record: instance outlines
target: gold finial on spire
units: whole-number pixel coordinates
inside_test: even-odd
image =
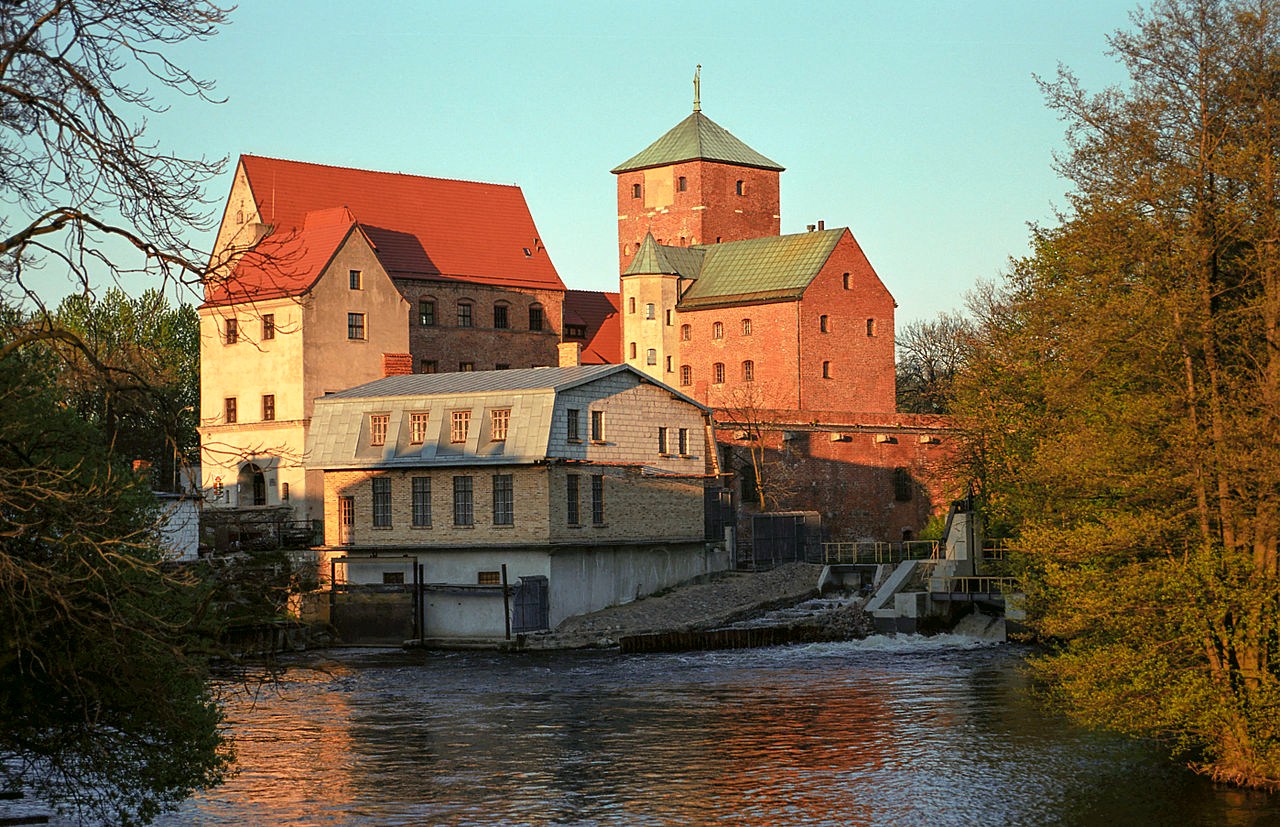
[[[695,73],[693,81],[694,87],[694,91],[693,112],[701,112],[700,99],[700,72],[701,66],[699,63],[696,67]]]

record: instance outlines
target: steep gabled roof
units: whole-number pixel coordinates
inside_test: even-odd
[[[687,278],[696,278],[701,268],[706,249],[699,247],[687,247],[667,246],[658,244],[651,232],[647,232],[635,256],[623,276],[638,275],[677,275]]]
[[[364,170],[245,155],[240,158],[262,220],[272,228],[271,236],[295,233],[305,226],[308,213],[344,207],[357,215],[382,264],[393,277],[446,279],[529,288],[565,289],[543,245],[520,188],[513,186]]]
[[[695,111],[642,151],[611,170],[615,174],[695,160],[705,160],[782,172],[784,168],[751,148],[699,111]]]
[[[679,305],[681,309],[740,302],[798,299],[819,272],[847,230],[843,227],[828,230],[723,243],[702,247],[705,253],[697,278],[681,297]]]
[[[621,307],[620,294],[594,291],[568,290],[565,295],[564,310],[564,323],[585,326],[586,338],[582,343],[580,358],[582,364],[616,364],[622,361],[620,313]]]

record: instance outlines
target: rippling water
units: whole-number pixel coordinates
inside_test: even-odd
[[[1168,763],[1159,752],[1131,742],[1088,734],[1041,714],[1025,698],[1018,649],[941,636],[677,655],[420,653],[343,650],[299,661],[254,698],[239,694],[228,708],[238,747],[241,773],[222,787],[189,803],[161,824],[837,825],[1280,824],[1280,799],[1218,788]]]

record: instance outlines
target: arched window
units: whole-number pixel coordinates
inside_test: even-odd
[[[684,176],[679,176],[677,180],[677,190],[681,192],[687,191],[687,178]]]
[[[241,505],[265,506],[267,502],[265,475],[262,468],[254,463],[247,463],[241,468],[237,480]]]
[[[682,324],[680,330],[680,337],[681,341],[689,341],[691,337],[691,326],[688,324]]]
[[[655,348],[649,348],[646,352],[646,365],[657,365],[657,353]]]
[[[827,379],[831,379],[831,370],[830,365],[832,364],[828,361],[823,361],[822,366],[822,378]]]
[[[869,337],[874,336],[876,332],[876,324],[874,318],[870,318],[866,320],[866,335]]]
[[[496,329],[508,329],[510,325],[509,318],[509,305],[505,302],[499,302],[494,304],[493,313],[493,327]]]
[[[428,298],[424,297],[419,300],[419,322],[420,326],[436,326],[436,303],[434,298]]]
[[[741,196],[745,194],[745,182],[742,180],[737,180],[736,182],[735,189],[736,195]]]
[[[637,357],[637,343],[632,341],[629,345],[629,358],[634,359]]]
[[[654,303],[646,303],[645,318],[649,320],[652,320],[656,318],[656,308]]]
[[[723,323],[716,321],[718,322],[713,323],[712,330],[712,335],[713,339],[723,339]]]
[[[725,369],[723,363],[715,363],[713,366],[713,384],[723,384],[725,380]]]
[[[636,301],[635,297],[630,297],[628,300],[628,313],[636,313]]]
[[[741,320],[741,332],[743,336],[750,336],[752,333],[752,324],[750,318],[745,318]]]
[[[691,366],[687,365],[681,365],[680,370],[680,382],[681,386],[690,386],[692,383],[692,377]]]
[[[819,320],[820,324],[820,332],[825,333],[829,333],[829,321],[828,316],[824,314],[820,316]]]
[[[848,290],[851,288],[851,277],[850,273],[846,272],[843,275],[843,289]]]
[[[744,382],[754,382],[754,364],[752,360],[747,360],[742,363],[742,378]]]
[[[640,183],[636,183],[632,185],[632,198],[640,198],[642,192]]]
[[[539,332],[543,330],[544,324],[544,315],[542,306],[536,303],[529,306],[529,330]]]

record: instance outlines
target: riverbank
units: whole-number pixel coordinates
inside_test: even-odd
[[[846,601],[831,601],[800,614],[770,613],[796,605],[818,596],[817,585],[822,565],[794,562],[766,572],[724,572],[711,576],[707,581],[679,586],[639,600],[567,619],[551,632],[524,636],[524,649],[613,648],[623,639],[647,635],[666,635],[722,629],[750,622],[757,628],[790,629],[816,639],[847,639],[866,636],[871,630],[870,621],[859,607]]]

